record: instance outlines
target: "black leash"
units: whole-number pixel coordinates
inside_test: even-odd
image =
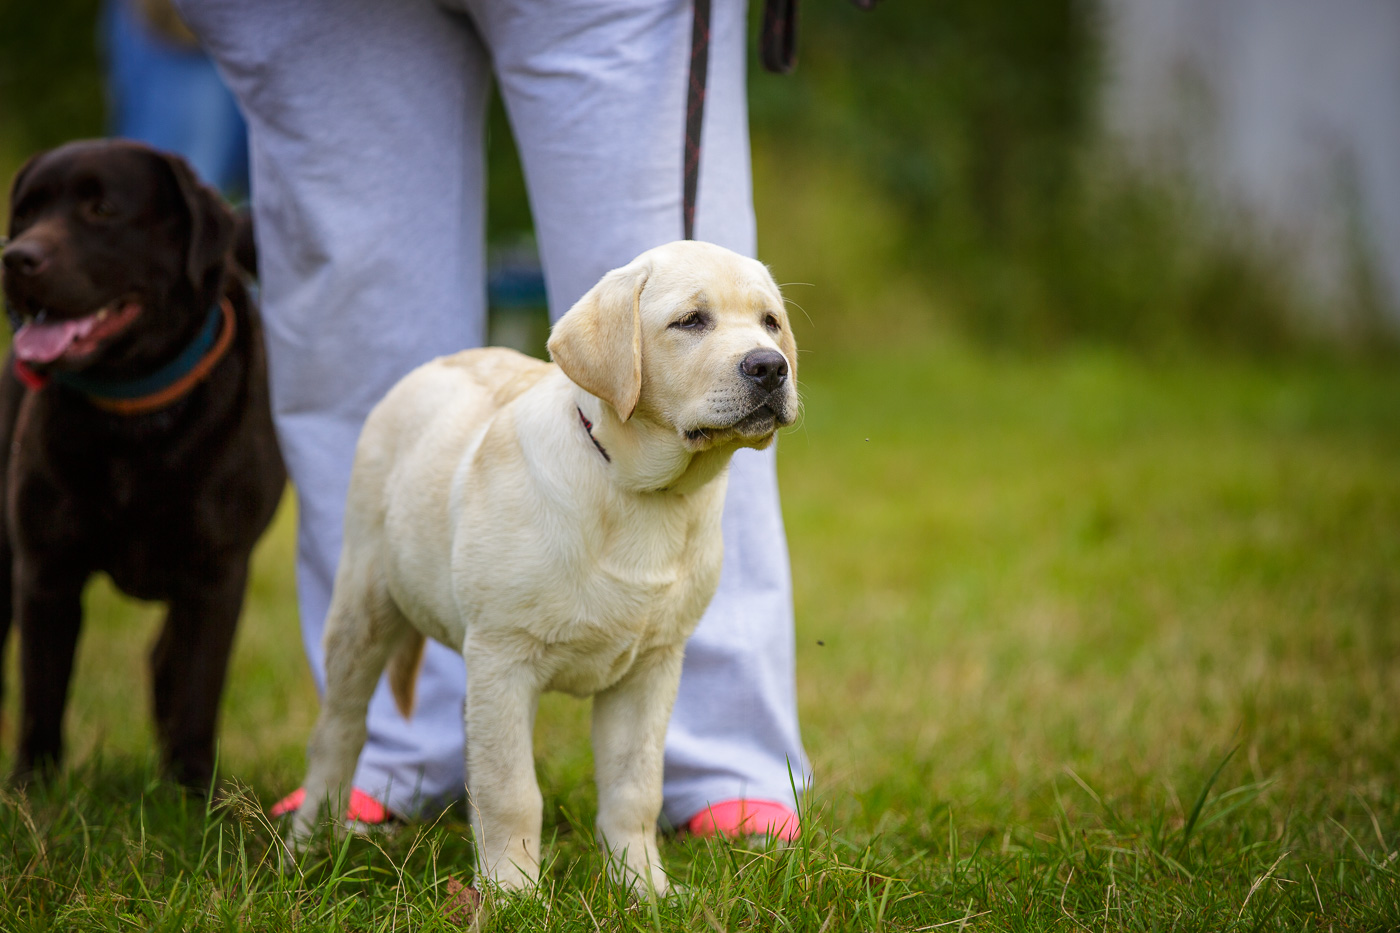
[[[693,239],[695,210],[701,147],[701,133],[705,101],[710,39],[711,0],[693,0],[692,33],[684,145],[683,198],[683,228],[685,240]],[[760,57],[765,69],[778,74],[789,74],[795,66],[796,56],[797,0],[765,0],[760,41]],[[868,10],[874,7],[878,0],[852,0],[856,6]]]
[[[795,66],[796,42],[797,0],[765,0],[760,38],[760,58],[765,69],[773,73],[785,75],[791,73]]]
[[[693,239],[696,198],[701,147],[701,133],[705,100],[709,53],[711,0],[693,0],[692,33],[684,146],[683,201],[683,222],[684,240]]]
[[[685,240],[694,239],[694,225],[710,42],[711,0],[693,0],[693,12],[684,144],[683,199],[683,230]],[[790,73],[795,63],[796,31],[796,0],[765,0],[760,46],[762,63],[768,70],[782,74]]]

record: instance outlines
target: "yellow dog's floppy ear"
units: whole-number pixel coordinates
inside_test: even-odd
[[[626,421],[632,416],[639,398],[642,379],[640,297],[650,271],[648,265],[635,262],[610,272],[575,304],[553,327],[547,346],[552,359],[574,383],[613,406],[621,420]]]

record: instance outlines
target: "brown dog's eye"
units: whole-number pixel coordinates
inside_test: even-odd
[[[698,311],[693,311],[670,325],[673,328],[685,330],[699,330],[704,328],[708,323],[708,319],[704,314]]]
[[[116,208],[110,201],[103,199],[98,199],[90,203],[89,208],[89,213],[93,216],[99,218],[108,218],[113,216],[117,213]]]
[[[11,213],[11,223],[16,229],[23,226],[35,216],[37,200],[31,197],[14,204]]]

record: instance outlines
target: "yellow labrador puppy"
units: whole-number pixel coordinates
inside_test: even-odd
[[[617,878],[643,892],[667,890],[656,849],[656,824],[662,801],[663,740],[678,687],[684,645],[715,591],[721,567],[721,515],[728,461],[738,447],[763,447],[798,414],[795,344],[779,291],[764,265],[708,243],[679,242],[651,250],[609,274],[556,323],[548,344],[554,365],[502,349],[472,350],[432,361],[403,378],[371,413],[359,441],[346,511],[343,548],[325,635],[327,690],[311,744],[306,799],[290,831],[295,842],[307,838],[324,803],[344,799],[363,742],[368,699],[386,665],[399,707],[408,716],[425,636],[462,651],[467,666],[466,763],[480,879],[511,890],[531,886],[539,874],[542,800],[533,767],[532,734],[538,696],[549,689],[593,698],[593,735],[598,793],[598,834]]]

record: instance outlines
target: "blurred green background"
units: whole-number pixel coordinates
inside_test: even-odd
[[[801,7],[799,67],[792,77],[773,76],[752,63],[751,100],[762,256],[785,282],[817,283],[789,292],[815,322],[804,343],[811,349],[914,332],[958,333],[984,345],[1032,351],[1091,341],[1162,353],[1184,348],[1234,353],[1389,353],[1380,300],[1363,282],[1319,312],[1282,271],[1287,256],[1211,223],[1198,195],[1178,179],[1129,171],[1102,138],[1099,97],[1105,72],[1101,5],[1090,0],[888,2],[869,13],[837,0],[813,0]],[[105,105],[96,40],[97,0],[54,0],[41,4],[0,1],[0,176],[8,178],[26,155],[69,139],[103,134]],[[489,224],[493,244],[517,243],[531,225],[521,177],[499,103],[492,112]]]
[[[806,833],[907,882],[885,927],[849,893],[809,898],[791,929],[927,929],[977,919],[988,929],[1400,929],[1400,625],[1400,373],[1374,266],[1359,260],[1326,300],[1299,285],[1294,255],[1274,239],[1221,223],[1210,198],[1178,172],[1143,173],[1110,143],[1100,98],[1109,69],[1103,17],[1111,0],[888,0],[868,14],[841,0],[806,0],[797,73],[779,78],[751,66],[750,93],[761,256],[785,288],[802,352],[803,421],[782,438],[779,468],[793,564],[800,715],[816,776]],[[92,585],[69,718],[74,781],[93,788],[105,836],[95,844],[62,785],[33,798],[41,834],[0,805],[0,886],[41,930],[50,915],[122,919],[132,902],[210,898],[211,872],[166,873],[153,895],[132,840],[162,839],[170,866],[199,844],[159,803],[127,812],[152,743],[139,672],[160,611],[122,599],[102,580]],[[223,762],[265,807],[299,777],[316,696],[296,636],[291,497],[259,551],[224,705]],[[30,152],[105,128],[93,0],[0,1],[0,177],[8,178]],[[585,704],[548,696],[536,736],[549,831],[558,834],[559,878],[594,871],[566,815],[593,816]],[[500,105],[491,111],[489,237],[500,248],[528,239],[531,220]],[[601,929],[558,901],[553,929]],[[255,902],[236,882],[226,882],[224,903]],[[684,858],[685,842],[668,842],[667,858]]]

